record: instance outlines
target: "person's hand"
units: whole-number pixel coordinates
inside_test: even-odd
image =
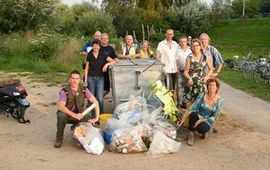
[[[98,118],[92,118],[94,119],[89,119],[88,122],[89,124],[94,125],[98,120]]]
[[[188,81],[188,85],[190,85],[190,87],[193,83],[193,80],[190,78]]]
[[[102,69],[102,72],[106,72],[109,65],[108,63],[104,65]]]
[[[199,119],[198,122],[197,120],[193,127],[194,128],[195,128],[200,124],[204,122],[204,120],[203,119]]]
[[[80,113],[77,114],[75,114],[74,118],[78,120],[80,120],[85,116]]]
[[[216,77],[217,77],[219,73],[217,72],[213,73],[212,73],[211,77],[215,78]]]
[[[208,79],[208,77],[204,77],[203,79],[203,83],[207,83],[206,82]]]
[[[181,120],[177,121],[176,126],[178,127],[182,126],[184,122],[182,121],[184,120],[179,121]]]
[[[88,84],[87,81],[84,81],[83,86],[86,87],[87,87]]]
[[[160,59],[162,59],[158,56],[156,56],[156,60],[160,62]]]

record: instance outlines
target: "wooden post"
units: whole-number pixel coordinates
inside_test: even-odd
[[[147,32],[148,38],[147,38],[149,42],[150,36],[150,32],[149,25],[147,25]]]
[[[144,28],[144,24],[142,24],[142,32],[143,42],[145,39],[145,33]]]

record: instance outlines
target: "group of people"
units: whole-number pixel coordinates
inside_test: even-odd
[[[216,48],[210,45],[210,37],[205,33],[201,34],[198,39],[194,39],[188,44],[189,38],[185,36],[179,37],[179,44],[173,40],[174,30],[168,29],[165,34],[165,39],[158,44],[155,57],[148,41],[143,41],[141,50],[135,42],[132,35],[125,35],[125,42],[122,46],[121,52],[117,55],[113,47],[109,45],[109,34],[96,31],[94,35],[94,40],[87,42],[82,49],[84,76],[84,85],[80,85],[81,77],[79,71],[75,70],[71,72],[69,82],[69,87],[60,89],[57,116],[57,129],[55,147],[58,148],[62,146],[63,137],[65,125],[68,123],[76,124],[81,121],[87,122],[94,124],[98,121],[99,115],[103,113],[103,97],[110,92],[110,83],[108,67],[117,63],[118,59],[135,58],[155,58],[159,61],[164,64],[163,71],[167,88],[172,91],[176,97],[180,88],[185,92],[180,96],[175,98],[181,98],[180,107],[187,108],[187,103],[193,103],[188,115],[190,135],[187,144],[191,146],[194,144],[194,131],[200,133],[202,138],[205,138],[207,133],[213,128],[214,122],[220,113],[223,100],[218,94],[220,83],[216,78],[221,71],[223,62],[221,55]],[[82,115],[85,98],[91,103],[95,103],[94,114],[85,116]],[[186,118],[183,118],[181,122],[178,122],[181,127]]]

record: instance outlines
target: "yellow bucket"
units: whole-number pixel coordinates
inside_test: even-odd
[[[113,114],[111,113],[104,113],[102,114],[101,114],[99,118],[100,126],[102,129],[106,123],[108,119],[112,118]]]

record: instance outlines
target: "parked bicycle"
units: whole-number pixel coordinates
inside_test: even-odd
[[[256,83],[261,84],[265,84],[267,83],[270,88],[270,62],[269,60],[268,62],[266,58],[260,58],[258,59],[257,60],[257,64],[255,70],[253,72],[253,79]]]
[[[245,55],[243,64],[241,66],[241,72],[244,77],[247,78],[250,76],[252,76],[252,74],[254,71],[256,67],[256,63],[253,61],[251,52],[249,52],[249,53]]]

